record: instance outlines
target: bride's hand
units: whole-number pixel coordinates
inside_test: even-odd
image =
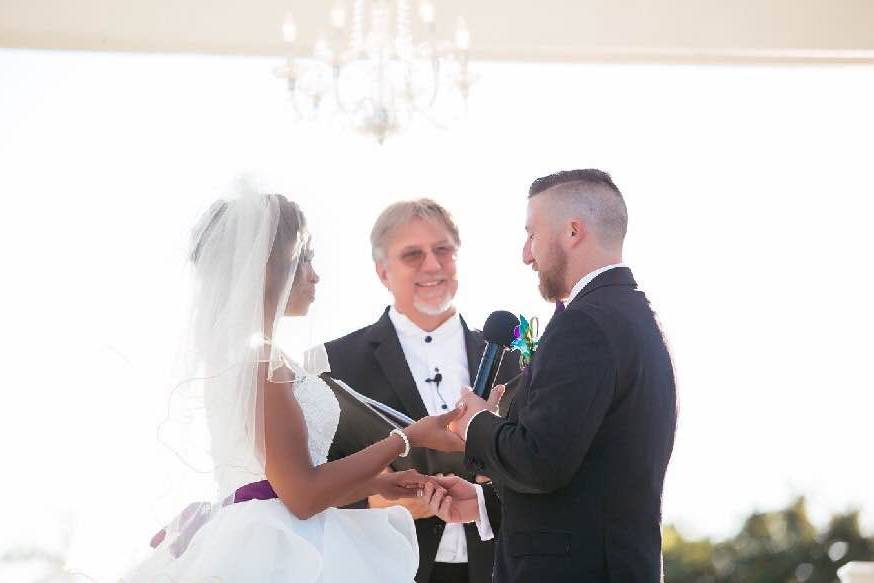
[[[465,448],[465,442],[449,428],[450,424],[463,416],[466,406],[462,402],[456,408],[444,414],[425,417],[408,426],[403,430],[413,447],[422,447],[445,452],[463,452]]]
[[[385,473],[378,476],[374,479],[375,483],[375,493],[388,500],[397,500],[401,498],[411,498],[420,497],[426,483],[433,480],[429,477],[421,474],[413,469],[409,470]]]

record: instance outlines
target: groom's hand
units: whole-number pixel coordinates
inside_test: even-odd
[[[464,406],[464,411],[462,415],[449,426],[462,440],[466,440],[467,429],[470,422],[474,415],[483,411],[488,411],[497,413],[499,403],[505,389],[504,385],[496,385],[491,392],[487,401],[483,399],[474,393],[470,387],[463,387],[459,404]]]
[[[462,523],[475,521],[479,516],[479,507],[476,492],[474,485],[454,475],[442,476],[434,476],[436,483],[429,483],[425,485],[423,493],[431,511],[447,523]]]

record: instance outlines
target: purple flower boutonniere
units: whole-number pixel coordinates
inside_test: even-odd
[[[520,367],[524,368],[528,366],[535,352],[539,342],[538,336],[539,332],[538,318],[534,317],[530,321],[520,314],[519,318],[520,324],[514,328],[514,340],[511,345],[511,348],[518,351],[520,355]]]

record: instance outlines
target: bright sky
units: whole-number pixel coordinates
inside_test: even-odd
[[[559,169],[597,167],[609,170],[626,195],[631,217],[625,256],[657,310],[671,342],[680,388],[680,426],[665,493],[665,518],[691,535],[730,536],[748,511],[778,508],[795,495],[808,495],[816,519],[860,506],[869,531],[874,525],[872,354],[872,210],[871,137],[874,133],[874,66],[755,66],[479,65],[468,118],[448,132],[421,129],[380,146],[363,139],[296,124],[271,59],[0,51],[0,248],[3,254],[0,439],[4,469],[0,495],[0,551],[17,545],[68,548],[68,566],[103,581],[117,575],[167,516],[155,510],[168,455],[155,442],[184,304],[184,245],[193,220],[244,171],[301,203],[316,233],[316,266],[322,278],[312,320],[300,340],[287,336],[292,351],[374,322],[389,299],[372,272],[366,235],[383,206],[400,198],[431,195],[453,210],[463,234],[458,305],[468,321],[478,326],[494,308],[547,317],[552,309],[537,295],[534,275],[521,262],[526,189],[532,179]]]

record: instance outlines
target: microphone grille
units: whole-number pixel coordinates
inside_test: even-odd
[[[491,313],[486,320],[483,329],[483,334],[486,341],[495,343],[508,348],[514,340],[514,328],[519,325],[519,320],[514,314],[508,311],[500,310]]]

